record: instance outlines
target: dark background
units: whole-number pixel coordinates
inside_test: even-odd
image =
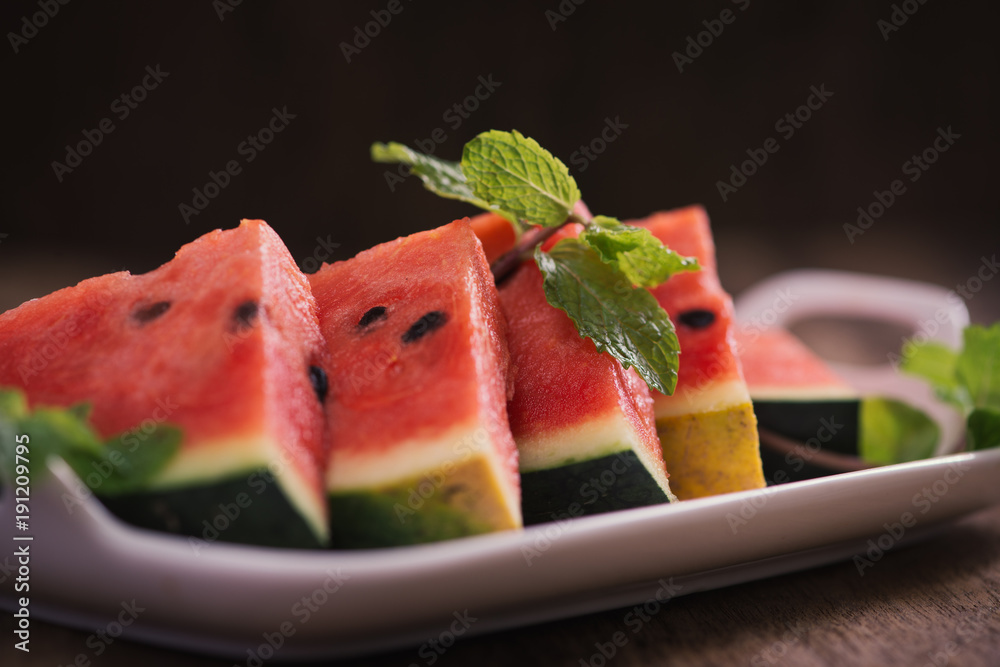
[[[8,34],[3,47],[5,127],[0,237],[0,310],[94,274],[117,270],[146,271],[169,259],[177,247],[214,228],[235,226],[241,217],[263,217],[283,236],[300,265],[310,268],[318,237],[340,244],[330,259],[345,259],[367,246],[473,213],[473,208],[426,194],[414,177],[390,190],[382,166],[367,158],[373,140],[426,141],[437,127],[447,135],[435,154],[458,160],[463,143],[482,130],[518,128],[569,164],[592,211],[626,218],[696,202],[706,205],[716,232],[723,282],[734,294],[776,270],[818,266],[910,277],[953,287],[968,280],[998,248],[996,10],[990,2],[904,2],[916,12],[886,40],[876,23],[893,13],[891,2],[785,3],[748,2],[660,3],[583,2],[553,30],[545,11],[558,11],[558,1],[445,4],[402,0],[403,10],[348,63],[340,47],[389,3],[377,2],[243,3],[220,16],[213,3],[68,3],[14,53]],[[895,179],[904,178],[907,190],[853,245],[842,228]],[[781,148],[724,203],[715,185],[770,136]],[[233,158],[244,170],[187,225],[178,208]],[[901,166],[949,126],[962,137],[917,181],[910,184]],[[681,74],[671,56],[728,7],[737,16]],[[106,117],[116,128],[60,183],[51,166]],[[813,85],[834,95],[788,140],[775,131],[775,121],[805,102]],[[250,164],[236,147],[267,124],[275,107],[296,117]],[[110,104],[142,81],[148,65],[170,74],[122,121]],[[583,171],[570,160],[576,149],[599,136],[608,117],[629,126]],[[501,85],[453,130],[443,114],[475,91],[481,75]],[[1000,280],[995,280],[968,301],[975,321],[1000,319]],[[4,2],[0,24],[5,33],[22,31],[22,18],[40,11],[37,1]]]

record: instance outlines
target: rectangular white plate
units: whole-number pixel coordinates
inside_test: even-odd
[[[123,634],[128,638],[246,660],[249,650],[270,654],[264,635],[286,634],[278,659],[341,657],[423,642],[462,627],[455,614],[476,618],[465,635],[635,604],[670,595],[685,594],[827,563],[859,553],[878,561],[882,552],[927,535],[943,522],[1000,502],[1000,450],[943,457],[697,500],[581,518],[510,532],[413,547],[350,552],[285,550],[216,543],[196,550],[186,538],[146,531],[120,523],[93,499],[69,513],[61,498],[75,478],[62,461],[53,466],[54,474],[32,491],[30,531],[17,531],[10,492],[0,504],[0,535],[5,536],[0,562],[10,567],[16,545],[30,544],[30,607],[32,616],[92,630],[108,626],[132,600],[143,610]],[[7,576],[0,603],[14,609],[14,576]],[[12,541],[27,534],[35,538],[29,542]]]

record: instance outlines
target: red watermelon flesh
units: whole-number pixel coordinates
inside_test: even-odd
[[[701,271],[679,273],[651,291],[675,325],[681,352],[677,386],[672,397],[653,391],[657,424],[667,466],[672,475],[672,488],[679,498],[683,499],[764,486],[755,418],[735,348],[732,300],[718,281],[714,244],[707,214],[699,205],[671,211],[656,213],[644,220],[630,222],[647,228],[666,246],[683,255],[698,257]]]
[[[735,339],[744,375],[750,392],[754,399],[770,397],[787,398],[791,395],[812,399],[821,398],[846,397],[856,398],[857,394],[848,383],[831,370],[829,366],[799,339],[786,329],[779,327],[760,329],[756,328],[746,331],[736,331]]]
[[[538,523],[555,519],[665,502],[672,500],[654,421],[653,406],[648,387],[633,369],[626,370],[610,355],[598,352],[592,340],[580,336],[570,318],[545,300],[542,275],[534,261],[528,260],[501,286],[499,295],[508,324],[511,355],[517,370],[514,395],[508,405],[511,428],[519,449],[525,523]],[[576,229],[561,232],[551,243],[580,231]]]
[[[182,450],[152,484],[149,495],[130,499],[129,519],[147,525],[146,511],[169,494],[176,505],[162,521],[195,536],[203,534],[202,519],[212,522],[215,502],[203,507],[188,506],[184,490],[222,484],[254,497],[275,477],[280,490],[275,498],[322,543],[326,534],[326,513],[322,482],[326,454],[323,408],[312,380],[325,364],[325,351],[308,283],[276,233],[262,221],[244,220],[237,229],[211,232],[180,249],[172,261],[142,276],[122,272],[89,279],[0,315],[0,385],[23,388],[31,405],[65,406],[85,401],[92,405],[91,422],[103,437],[131,430],[140,446],[143,432],[137,427],[152,420],[173,423],[183,430]],[[278,544],[290,519],[272,503],[259,502],[219,538]],[[232,497],[219,497],[218,502],[232,502]]]
[[[336,546],[365,547],[429,541],[521,526],[517,454],[507,421],[508,357],[505,323],[483,250],[466,219],[376,246],[349,260],[325,266],[310,277],[331,358],[328,412],[332,447],[327,487],[330,496],[332,537]]]

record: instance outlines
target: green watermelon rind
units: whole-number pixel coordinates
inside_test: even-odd
[[[496,529],[484,522],[476,521],[470,513],[449,506],[443,499],[431,497],[415,510],[409,504],[410,492],[405,484],[389,489],[358,490],[331,494],[328,500],[332,519],[330,533],[331,547],[338,549],[352,549],[406,546],[453,539],[492,532]]]
[[[522,473],[522,509],[525,526],[561,520],[568,516],[583,516],[672,502],[677,499],[660,484],[633,449],[625,448],[612,453],[581,461],[577,461],[554,467]]]
[[[107,509],[118,518],[137,527],[182,535],[209,545],[217,541],[286,548],[317,548],[326,546],[326,540],[293,504],[267,468],[249,470],[207,483],[158,489],[112,496],[98,496]]]

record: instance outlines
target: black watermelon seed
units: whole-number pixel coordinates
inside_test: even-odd
[[[707,328],[713,324],[716,318],[715,313],[709,310],[703,309],[693,309],[681,313],[678,319],[683,324],[688,327],[695,329]]]
[[[329,386],[326,372],[320,367],[312,365],[309,368],[309,378],[320,402],[323,403],[327,395]]]
[[[386,319],[386,307],[382,306],[376,306],[369,309],[361,318],[358,323],[358,328],[364,328],[381,319]]]
[[[430,311],[417,320],[401,337],[404,344],[414,342],[444,325],[447,320],[447,315],[442,311]]]
[[[252,328],[258,315],[259,307],[256,301],[248,301],[239,305],[235,310],[233,314],[233,320],[237,329],[244,328]]]
[[[132,317],[140,324],[145,324],[158,318],[169,310],[172,304],[168,301],[160,301],[148,306],[142,307],[137,309],[132,313]]]

